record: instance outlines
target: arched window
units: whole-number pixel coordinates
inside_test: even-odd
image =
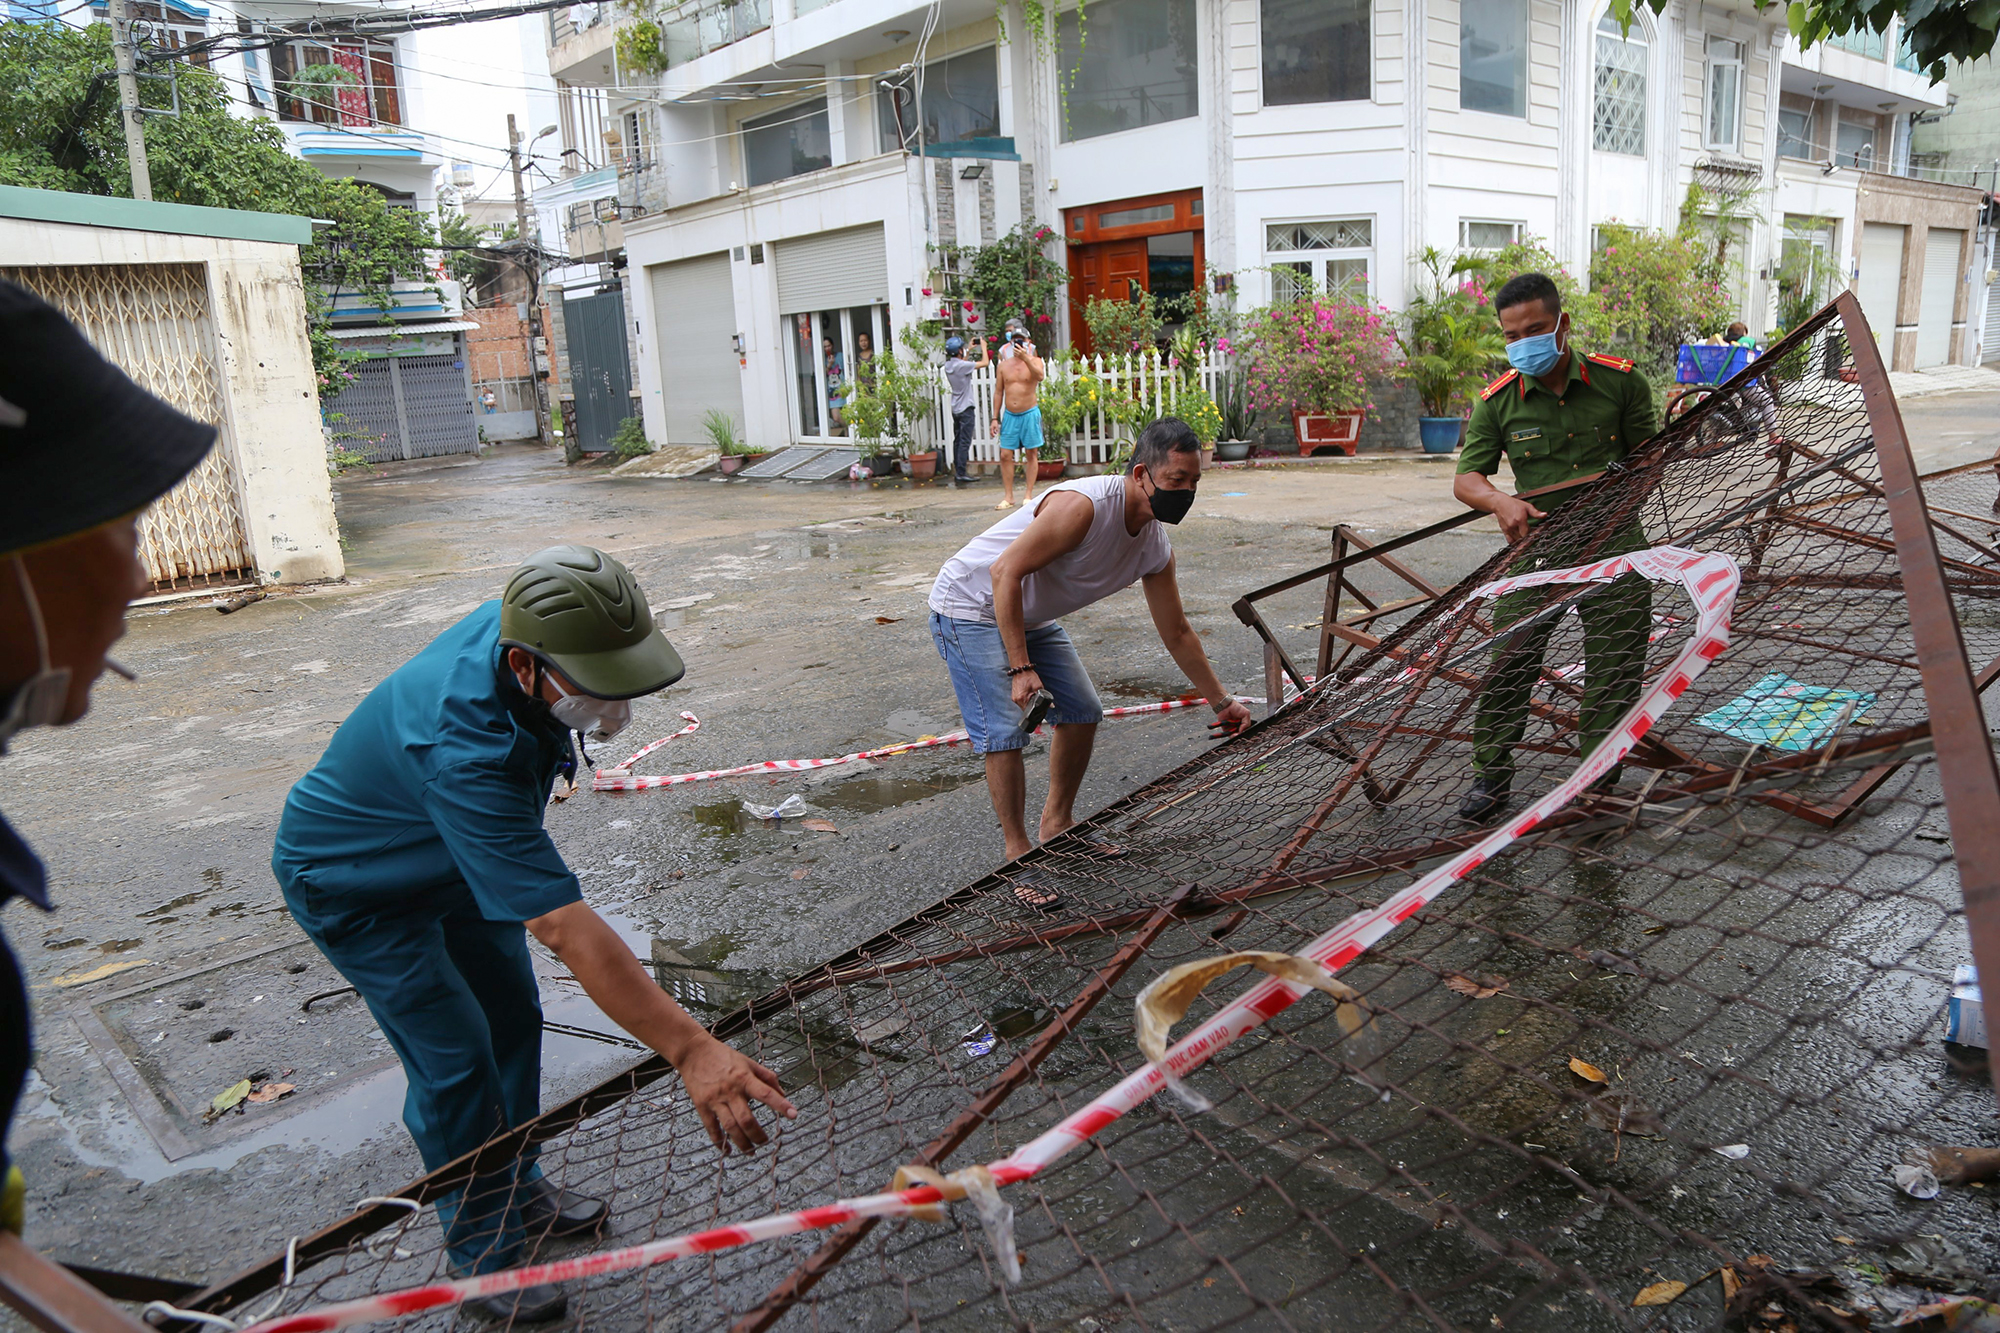
[[[1647,45],[1636,23],[1629,35],[1622,33],[1618,23],[1607,14],[1600,22],[1596,34],[1594,89],[1593,146],[1597,151],[1644,156],[1645,149]]]

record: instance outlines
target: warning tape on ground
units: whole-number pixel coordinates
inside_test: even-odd
[[[1183,1079],[1239,1037],[1288,1008],[1313,988],[1288,980],[1267,976],[1231,1001],[1167,1052],[1164,1066],[1149,1063],[1051,1129],[1000,1161],[955,1172],[942,1182],[860,1197],[634,1246],[337,1303],[253,1324],[254,1333],[313,1333],[402,1316],[533,1286],[625,1271],[873,1217],[938,1217],[937,1204],[970,1194],[1002,1256],[1012,1257],[1011,1213],[990,1191],[1040,1174],[1176,1079]],[[1730,557],[1662,546],[1571,569],[1537,572],[1484,585],[1472,597],[1485,600],[1528,587],[1605,582],[1628,573],[1683,587],[1698,611],[1689,642],[1601,745],[1555,788],[1467,850],[1373,908],[1350,916],[1299,952],[1331,972],[1345,966],[1437,897],[1565,806],[1624,759],[1664,712],[1727,646],[1729,621],[1741,575]]]

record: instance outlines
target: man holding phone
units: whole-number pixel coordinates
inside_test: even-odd
[[[1009,319],[1006,324],[995,370],[996,380],[994,430],[998,437],[1004,497],[994,508],[1002,510],[1014,508],[1013,478],[1016,452],[1021,453],[1026,470],[1026,504],[1032,503],[1043,433],[1037,392],[1047,370],[1019,319]]]
[[[1170,655],[1214,710],[1217,734],[1235,734],[1252,721],[1248,709],[1224,690],[1184,612],[1166,528],[1187,515],[1202,468],[1198,441],[1185,422],[1168,416],[1147,427],[1136,442],[1129,472],[1063,481],[1045,492],[1044,500],[999,520],[944,564],[929,599],[933,637],[947,666],[971,743],[984,756],[990,797],[1000,821],[1009,860],[1032,848],[1026,829],[1024,748],[1039,709],[1053,725],[1049,788],[1037,831],[1044,843],[1076,823],[1072,806],[1090,759],[1102,706],[1079,657],[1057,618],[1141,581],[1155,628]],[[1055,908],[1058,898],[1021,881],[1015,890],[1027,906]]]

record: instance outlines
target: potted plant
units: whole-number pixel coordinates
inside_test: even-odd
[[[1249,402],[1246,375],[1239,369],[1232,368],[1222,379],[1220,384],[1221,394],[1215,401],[1223,421],[1215,451],[1216,459],[1223,461],[1239,461],[1248,457],[1251,447],[1250,435],[1255,426],[1256,412]],[[1226,353],[1230,349],[1219,341],[1218,348]]]
[[[1187,423],[1201,445],[1204,465],[1210,461],[1223,425],[1222,414],[1212,395],[1198,383],[1181,389],[1171,413]]]
[[[1495,361],[1505,356],[1505,346],[1477,276],[1487,267],[1483,257],[1459,255],[1449,259],[1433,246],[1417,254],[1415,291],[1397,337],[1404,357],[1402,375],[1414,388],[1422,405],[1419,436],[1426,453],[1447,454],[1457,449],[1464,422],[1456,404],[1486,377]]]
[[[710,443],[718,451],[717,467],[722,474],[729,475],[741,470],[749,453],[749,447],[736,437],[733,419],[721,409],[710,408],[704,413],[702,427]]]
[[[930,440],[931,415],[935,407],[934,380],[926,364],[914,358],[906,360],[889,351],[876,358],[871,391],[889,410],[897,444],[910,476],[915,480],[928,480],[935,476],[938,455]]]
[[[1258,409],[1291,413],[1300,455],[1338,451],[1353,455],[1364,413],[1370,407],[1369,384],[1395,372],[1399,364],[1387,313],[1377,306],[1309,293],[1293,300],[1268,307],[1252,316],[1249,332],[1250,348],[1246,373],[1249,402]]]
[[[843,417],[864,464],[877,477],[892,475],[897,460],[896,445],[889,433],[891,406],[877,395],[872,386],[857,382],[849,386]]]

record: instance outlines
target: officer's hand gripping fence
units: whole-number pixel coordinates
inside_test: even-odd
[[[854,1222],[568,1285],[572,1318],[593,1329],[1220,1328],[1546,1330],[1715,1327],[1731,1282],[1764,1323],[1839,1327],[1836,1308],[1890,1327],[1919,1288],[1983,1281],[1994,1218],[1985,1189],[1948,1183],[1929,1201],[1900,1192],[1892,1169],[1934,1147],[2000,1142],[1984,1056],[1944,1043],[1953,969],[1980,956],[2000,976],[2000,782],[1975,690],[2000,676],[2000,487],[1991,464],[1917,478],[1873,340],[1848,296],[1752,366],[1773,390],[1780,440],[1717,408],[1744,387],[1730,383],[1508,550],[1468,528],[1398,552],[1446,592],[1370,620],[1360,654],[1271,718],[1121,796],[1077,829],[908,915],[864,884],[833,885],[859,944],[702,1012],[715,1032],[778,1072],[800,1115],[756,1155],[719,1160],[663,1060],[625,1069],[458,1163],[392,1192],[427,1204],[532,1142],[546,1176],[610,1204],[606,1251],[752,1224],[809,1200],[875,1196],[899,1167],[1005,1162],[1147,1067],[1122,1013],[1149,980],[1228,951],[1297,955],[1492,837],[1458,818],[1495,673],[1494,641],[1542,664],[1512,756],[1517,812],[1577,772],[1580,718],[1622,679],[1604,605],[1643,620],[1628,587],[1524,589],[1504,640],[1472,592],[1499,579],[1664,544],[1730,557],[1741,574],[1728,647],[1626,754],[1622,788],[1584,791],[1337,970],[1380,1030],[1372,1057],[1317,997],[1262,1022],[1186,1075],[1211,1112],[1151,1096],[1000,1196],[1012,1207],[1021,1283],[1009,1282],[967,1208],[942,1225]],[[288,1312],[423,1286],[446,1277],[443,1238],[432,1209],[364,1210],[302,1238]],[[1651,631],[1637,680],[1656,686],[1692,639],[1695,619],[1678,585],[1651,584]],[[210,1312],[262,1311],[281,1279],[286,1227],[267,1258],[178,1305]],[[1276,628],[1319,617],[1318,587],[1264,603]],[[1345,572],[1380,607],[1409,591],[1365,562]],[[701,788],[653,792],[646,818],[689,819]],[[519,1264],[575,1256],[584,1244],[533,1237]],[[1186,1017],[1196,1035],[1229,1006],[1212,985]],[[430,1333],[455,1317],[438,1310],[407,1322]],[[226,1271],[229,1241],[200,1241]]]
[[[1601,584],[1629,574],[1681,585],[1696,609],[1695,632],[1610,737],[1562,783],[1468,850],[1370,911],[1356,914],[1316,939],[1298,957],[1251,952],[1184,964],[1149,985],[1135,1004],[1142,1050],[1152,1057],[1143,1068],[1007,1158],[945,1177],[925,1166],[928,1183],[621,1249],[388,1293],[267,1320],[249,1327],[256,1333],[315,1333],[393,1318],[538,1285],[625,1271],[875,1218],[908,1217],[941,1220],[935,1205],[971,1194],[1004,1275],[1019,1282],[1010,1210],[994,1190],[1038,1175],[1165,1087],[1174,1087],[1199,1111],[1210,1105],[1181,1087],[1180,1080],[1236,1040],[1318,988],[1336,996],[1349,1011],[1360,997],[1325,974],[1354,960],[1434,899],[1566,805],[1620,762],[1728,644],[1728,618],[1740,581],[1730,558],[1663,547],[1565,569],[1503,579],[1478,589],[1467,606],[1525,588]],[[1254,963],[1270,974],[1169,1050],[1160,1045],[1166,1026],[1183,1014],[1204,983],[1242,963]],[[1341,1016],[1349,1035],[1362,1031],[1364,1021]]]

